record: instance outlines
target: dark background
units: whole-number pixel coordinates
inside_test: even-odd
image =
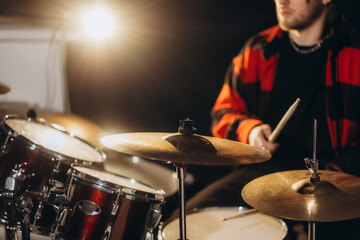
[[[179,120],[188,117],[194,120],[199,134],[209,135],[210,119],[209,112],[220,90],[225,72],[232,58],[238,53],[244,42],[250,35],[276,23],[272,0],[240,1],[182,1],[157,0],[153,1],[128,1],[126,7],[117,9],[122,14],[128,12],[126,17],[131,20],[131,25],[123,38],[120,36],[118,41],[107,43],[96,47],[82,43],[69,43],[67,64],[71,106],[73,112],[87,117],[100,124],[109,132],[156,131],[175,132],[177,128]]]

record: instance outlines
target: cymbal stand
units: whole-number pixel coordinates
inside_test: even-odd
[[[317,121],[318,120],[314,119],[313,138],[313,157],[312,159],[306,158],[304,160],[307,168],[309,169],[310,173],[310,182],[313,184],[317,184],[315,183],[320,182],[320,178],[318,172],[318,160],[316,157],[316,152],[317,132]],[[316,229],[315,222],[308,221],[308,240],[315,240],[316,234]]]
[[[316,232],[315,222],[310,222],[309,220],[308,225],[308,240],[315,240],[315,236],[316,236],[315,232]]]
[[[184,162],[184,147],[181,143],[177,143],[175,147],[179,150],[180,154],[179,162],[174,164],[175,165],[178,179],[178,190],[179,212],[179,226],[180,240],[187,240],[186,235],[186,218],[185,195],[185,186],[186,170],[186,166],[187,166]],[[193,120],[188,118],[180,121],[178,131],[178,132],[185,135],[191,135],[195,133],[196,129],[193,125]],[[171,143],[171,138],[166,138],[164,139]]]
[[[176,163],[178,164],[175,164],[178,180],[178,191],[179,211],[179,222],[180,236],[180,240],[187,240],[186,237],[186,224],[185,197],[185,193],[184,189],[185,189],[184,185],[186,176],[186,165],[181,163]]]

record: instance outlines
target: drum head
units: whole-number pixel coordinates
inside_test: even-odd
[[[10,117],[5,119],[6,125],[11,129],[28,140],[32,143],[43,147],[49,150],[68,157],[76,159],[81,160],[92,162],[105,162],[105,155],[84,141],[68,133],[44,123],[41,123],[31,119],[25,119]]]
[[[169,197],[173,195],[177,192],[178,182],[176,172],[164,166],[159,163],[149,160],[144,159],[136,156],[131,156],[119,153],[113,151],[111,152],[106,152],[107,158],[106,162],[104,164],[105,170],[126,177],[135,179],[141,182],[160,189],[164,190],[165,194],[165,197]]]
[[[277,218],[257,212],[258,213],[245,214],[236,218],[231,219],[224,221],[224,218],[228,218],[248,209],[241,207],[215,207],[211,208],[205,208],[186,215],[187,239],[206,240],[217,240],[221,239],[232,240],[242,239],[251,240],[265,239],[270,240],[281,240],[287,235],[287,228],[284,222]],[[160,232],[162,240],[175,240],[179,239],[179,220],[178,218],[165,224]]]
[[[72,167],[73,175],[80,178],[99,186],[107,188],[114,190],[118,190],[122,192],[140,197],[163,199],[165,193],[163,190],[155,188],[140,182],[134,179],[128,178],[115,174],[105,171],[78,165],[73,165]]]

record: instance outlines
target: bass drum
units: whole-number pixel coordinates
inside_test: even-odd
[[[235,216],[240,213],[248,210],[250,210],[242,207],[210,207],[197,210],[186,215],[187,237],[189,239],[204,240],[217,240],[221,239],[225,240],[235,240],[239,239],[254,240],[264,239],[271,240],[279,240],[284,239],[287,234],[287,226],[281,219],[257,212],[253,213],[245,214],[226,220],[223,219]],[[158,240],[175,240],[179,239],[179,219],[177,218],[167,222],[159,227]]]
[[[167,198],[173,195],[177,192],[177,177],[176,172],[172,170],[153,161],[142,158],[136,156],[132,156],[112,151],[105,151],[107,156],[107,160],[104,165],[105,170],[113,173],[121,175],[126,177],[135,179],[139,181],[163,190],[165,193],[165,197]]]

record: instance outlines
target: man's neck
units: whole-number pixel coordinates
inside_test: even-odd
[[[311,46],[317,44],[322,38],[323,33],[324,29],[326,12],[324,10],[324,13],[311,25],[305,29],[298,30],[292,29],[289,30],[289,36],[297,45],[304,46]]]

